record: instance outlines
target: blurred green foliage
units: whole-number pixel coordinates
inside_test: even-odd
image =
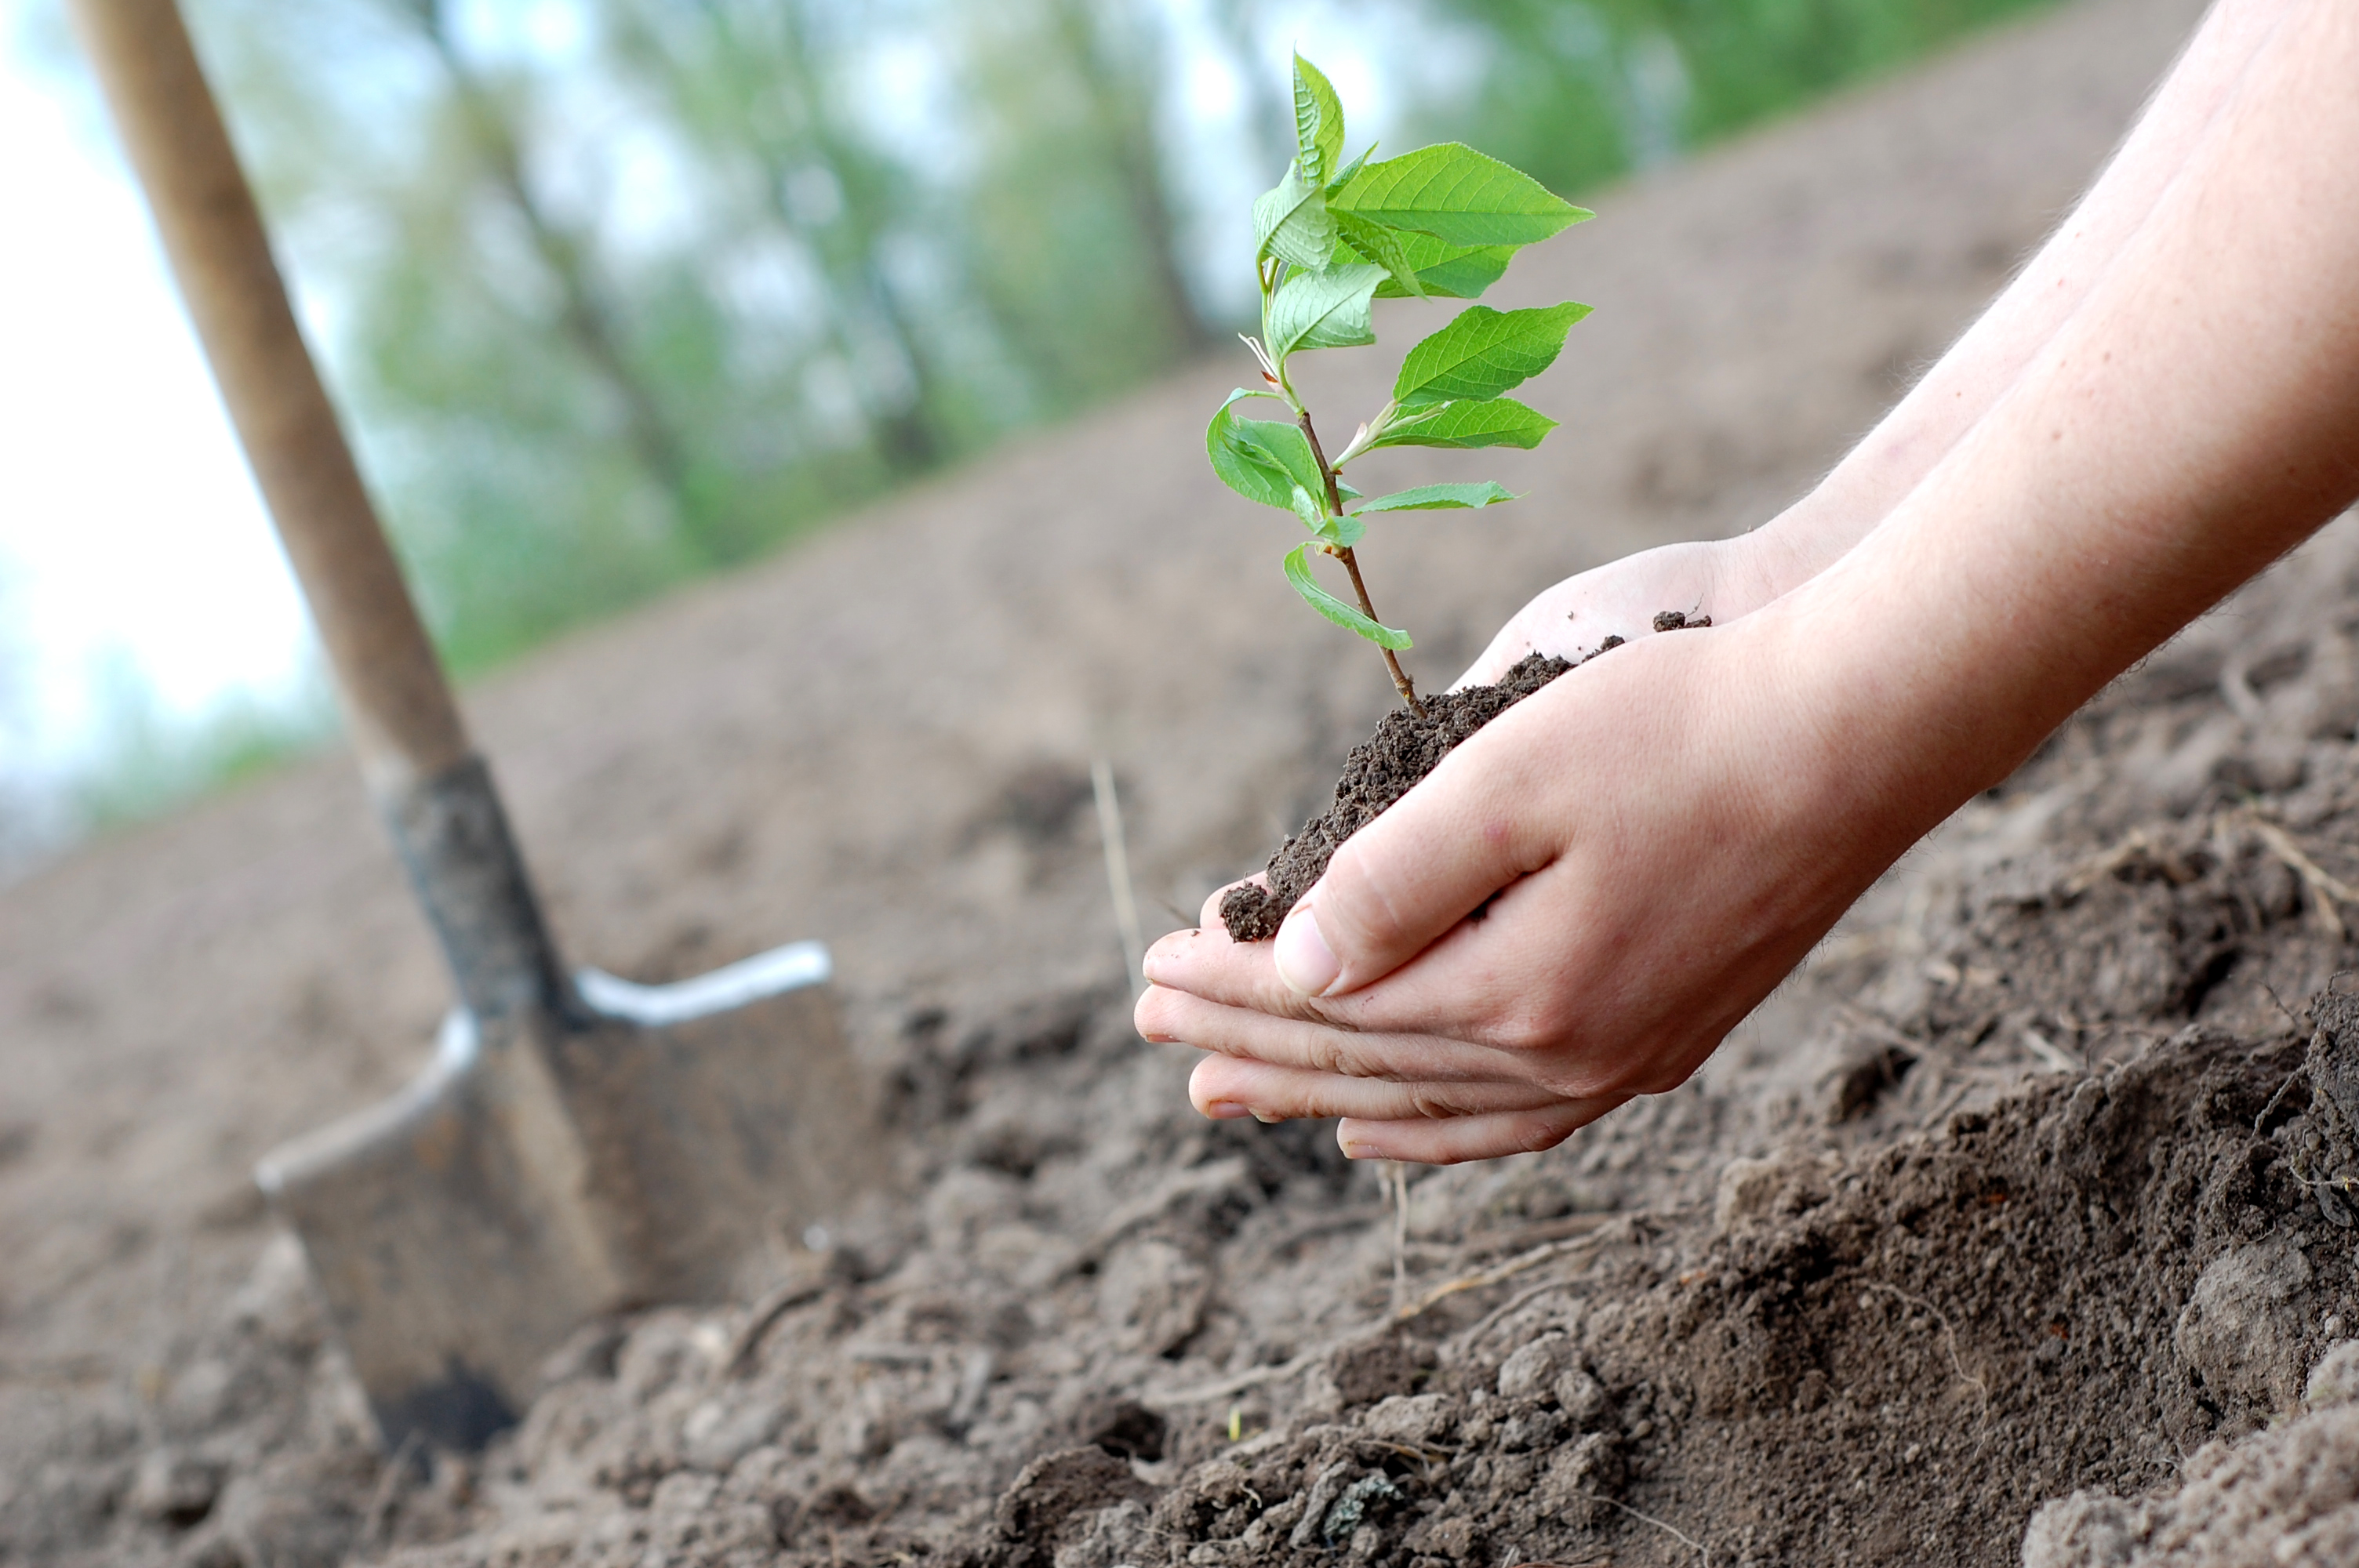
[[[1560,192],[1580,190],[1801,106],[1828,92],[1907,62],[1971,29],[2045,5],[2049,0],[1428,0],[1428,13],[1469,29],[1484,42],[1486,64],[1479,92],[1429,112],[1431,124],[1530,172]]]
[[[738,565],[903,481],[960,460],[1012,429],[1089,407],[1223,341],[1251,306],[1207,283],[1225,249],[1199,232],[1234,193],[1207,188],[1206,167],[1243,162],[1234,189],[1257,191],[1285,162],[1287,45],[1330,52],[1338,15],[1231,0],[188,0],[438,637],[457,669],[472,672],[691,575]],[[1408,84],[1388,146],[1454,136],[1525,167],[1560,192],[1590,189],[1916,55],[1970,27],[2041,0],[1375,0],[1350,12],[1351,42],[1372,70]],[[1419,57],[1448,38],[1474,72],[1417,100]],[[1208,70],[1241,85],[1212,124],[1191,89]]]

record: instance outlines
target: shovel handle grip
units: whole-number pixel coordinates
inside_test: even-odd
[[[364,773],[380,798],[444,773],[470,755],[465,729],[296,320],[250,189],[174,0],[71,0],[74,17],[150,208],[183,298],[329,656]]]

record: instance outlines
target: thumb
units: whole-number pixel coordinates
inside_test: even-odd
[[[1452,751],[1429,776],[1338,848],[1321,879],[1287,916],[1275,940],[1273,957],[1280,979],[1300,995],[1332,998],[1371,984],[1407,963],[1510,882],[1548,864],[1554,852],[1536,825],[1518,733],[1542,716],[1532,708],[1537,697],[1518,705]]]

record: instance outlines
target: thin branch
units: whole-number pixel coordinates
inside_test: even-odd
[[[1304,435],[1325,485],[1330,516],[1343,516],[1338,476],[1324,453],[1308,409],[1299,412],[1299,426]],[[1409,677],[1392,649],[1380,646],[1385,664],[1403,701],[1417,717],[1422,719],[1428,716]],[[1350,546],[1330,546],[1328,551],[1344,565],[1363,613],[1375,622],[1379,621]]]
[[[1909,1306],[1925,1312],[1938,1323],[1943,1334],[1950,1359],[1959,1379],[1976,1391],[1980,1403],[1980,1427],[1986,1428],[1989,1417],[1990,1391],[1983,1378],[1966,1371],[1960,1355],[1955,1329],[1949,1317],[1930,1301],[1880,1281],[1866,1281],[1862,1285],[1866,1292],[1887,1293]]]
[[[1580,1495],[1591,1500],[1605,1504],[1617,1509],[1634,1519],[1665,1531],[1698,1552],[1703,1568],[1709,1568],[1711,1557],[1708,1548],[1701,1542],[1666,1521],[1639,1510],[1602,1493],[1583,1491]]]

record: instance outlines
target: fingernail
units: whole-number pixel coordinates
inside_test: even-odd
[[[1213,1119],[1240,1119],[1253,1114],[1249,1107],[1238,1103],[1226,1101],[1213,1101],[1204,1106],[1203,1114]]]
[[[1324,939],[1310,907],[1299,906],[1287,916],[1274,944],[1274,959],[1279,977],[1294,992],[1310,997],[1321,996],[1336,982],[1342,967]]]

